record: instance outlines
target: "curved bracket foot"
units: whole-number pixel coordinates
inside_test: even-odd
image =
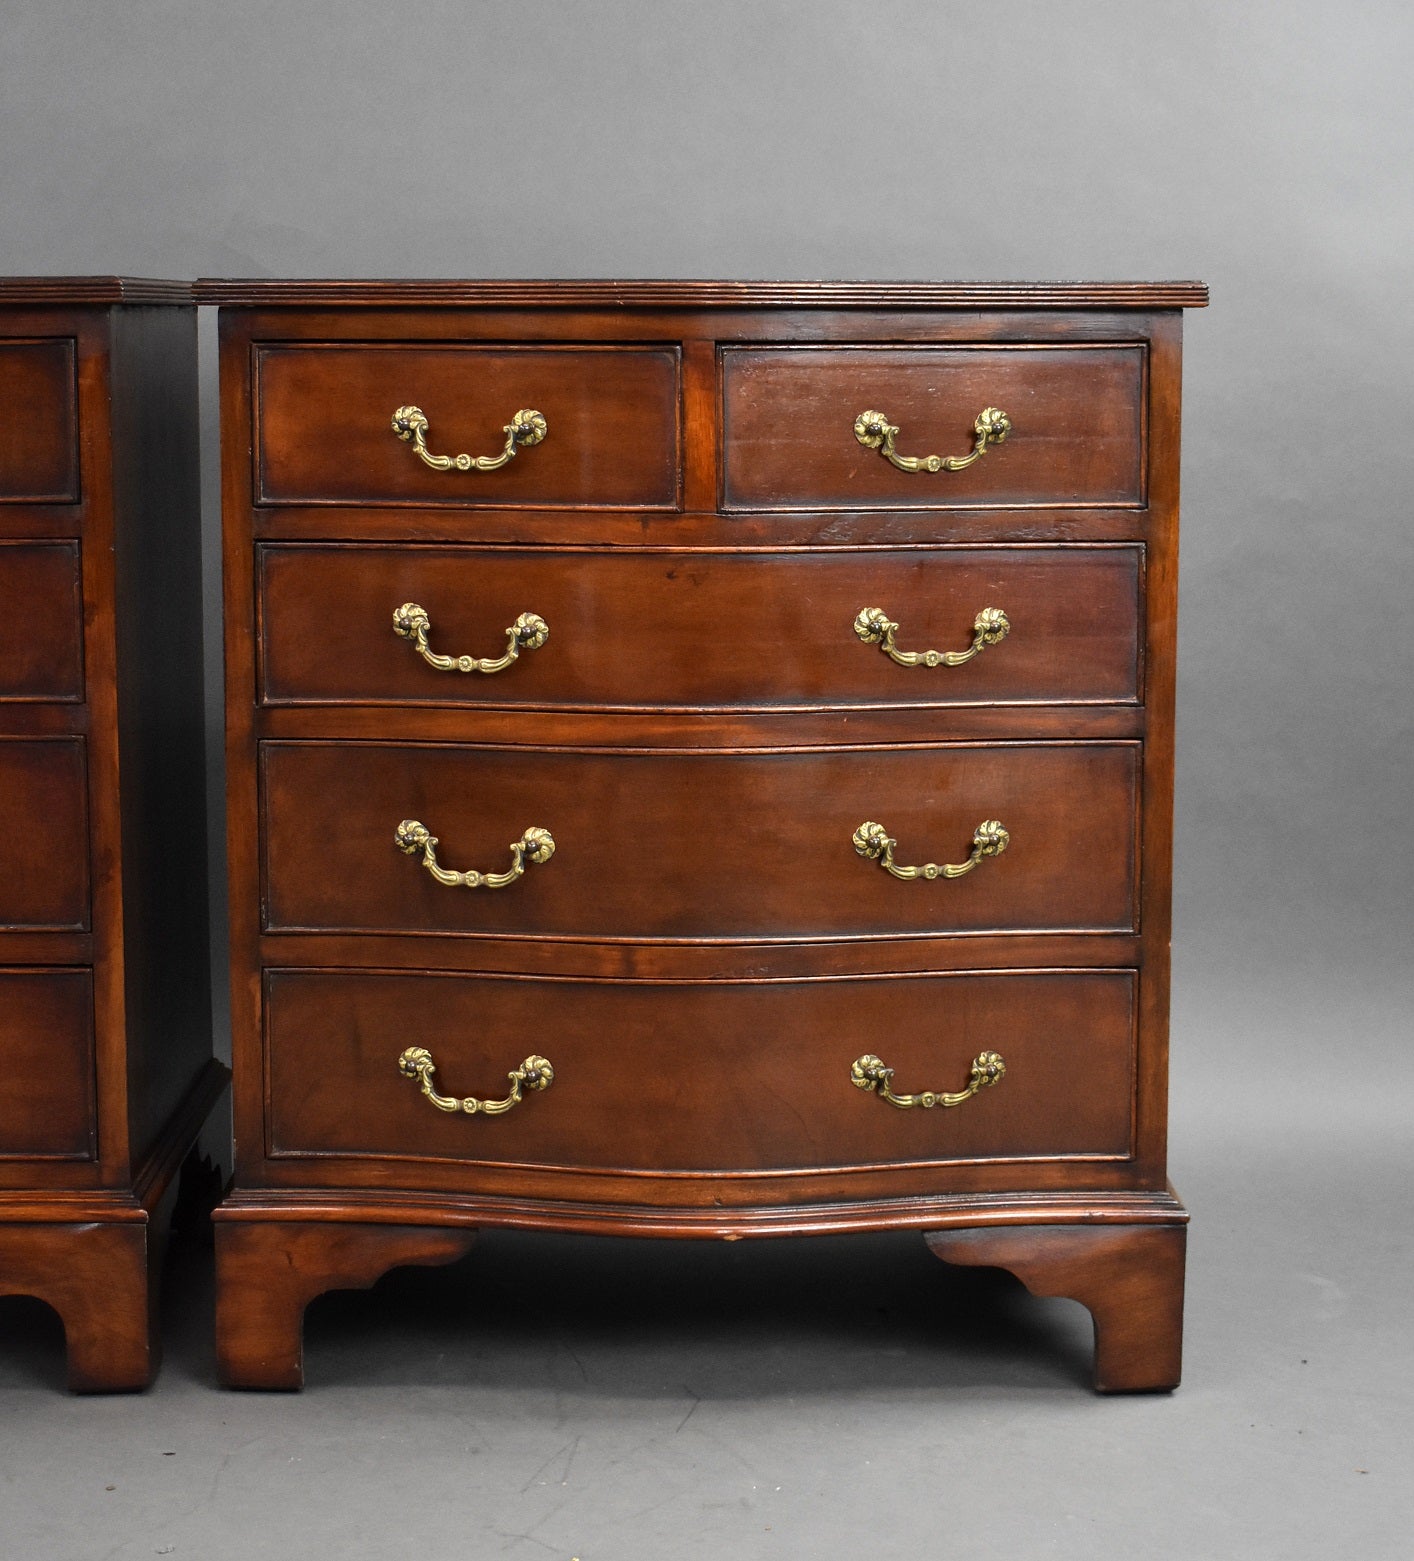
[[[293,1390],[303,1387],[303,1319],[308,1302],[329,1289],[366,1289],[392,1268],[408,1265],[441,1265],[457,1260],[469,1250],[478,1232],[473,1228],[446,1228],[335,1221],[251,1220],[225,1217],[216,1224],[216,1322],[219,1376],[227,1387]]]
[[[155,1325],[156,1270],[161,1246],[145,1221],[107,1222],[0,1223],[0,1294],[28,1295],[42,1300],[60,1316],[65,1332],[69,1389],[84,1393],[138,1391],[149,1386],[159,1361],[159,1340]]]
[[[1183,1224],[999,1226],[929,1232],[924,1239],[941,1260],[952,1264],[1001,1268],[1013,1273],[1033,1295],[1076,1299],[1092,1313],[1095,1337],[1094,1385],[1098,1392],[1171,1391],[1180,1381],[1186,1230]]]

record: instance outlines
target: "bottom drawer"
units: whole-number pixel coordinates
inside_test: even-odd
[[[89,970],[0,970],[0,1160],[21,1159],[91,1160],[96,1156],[92,988]]]
[[[624,1171],[765,1173],[996,1161],[1129,1158],[1133,1151],[1136,979],[1131,971],[1065,971],[699,983],[272,969],[266,975],[267,1146],[272,1157],[315,1155]],[[495,1115],[438,1109],[399,1062],[408,1047],[423,1048],[435,1067],[427,1086],[445,1097],[509,1098],[508,1073],[534,1053],[550,1062],[554,1080]],[[954,1107],[898,1107],[852,1081],[852,1063],[872,1053],[895,1071],[890,1086],[896,1094],[967,1090],[975,1057],[999,1053],[1006,1073]]]

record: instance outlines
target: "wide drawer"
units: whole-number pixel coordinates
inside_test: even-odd
[[[1136,547],[1027,547],[798,554],[494,551],[455,547],[267,544],[258,548],[260,687],[262,702],[618,708],[1134,701],[1138,696],[1143,553]],[[433,665],[426,657],[501,659],[521,614],[535,613],[549,637],[492,674]],[[877,632],[863,639],[854,627],[860,613],[875,607],[898,626],[891,639],[899,654],[978,652],[962,665],[900,665],[887,654]],[[398,634],[394,614],[407,603],[424,609],[423,653],[405,615]],[[990,608],[1004,613],[1009,629],[1000,640],[978,618]]]
[[[262,743],[264,922],[267,930],[330,930],[709,940],[1064,930],[1128,931],[1136,927],[1138,743],[948,744],[743,753],[295,741]],[[503,888],[451,886],[435,880],[413,824],[435,837],[434,856],[442,870],[502,873],[512,868],[512,847],[532,827],[550,832],[555,853]],[[875,823],[896,841],[896,866],[977,863],[961,877],[902,881],[856,850],[855,831]],[[981,855],[977,840],[995,845],[994,820],[1010,834],[1002,854]]]
[[[79,496],[79,474],[76,359],[73,340],[65,338],[0,340],[0,502],[49,503],[76,502]]]
[[[92,1159],[95,1151],[92,979],[88,970],[0,969],[0,1159]]]
[[[88,832],[84,740],[76,738],[0,738],[0,814],[6,821],[5,840],[0,849],[0,929],[77,931],[87,929],[89,918]]]
[[[266,973],[267,1148],[273,1156],[334,1155],[651,1171],[785,1171],[974,1161],[1130,1157],[1133,1138],[1135,982],[1131,971],[972,974],[874,979],[665,984],[281,969]],[[897,1106],[853,1081],[854,1064],[872,1056],[894,1072],[887,1086],[898,1096],[966,1092],[977,1060],[981,1077],[999,1072],[982,1054],[1000,1056],[1003,1075],[954,1106]],[[509,1075],[532,1056],[548,1061],[553,1079],[534,1074],[519,1087],[520,1101],[493,1115],[438,1109],[421,1086],[450,1099],[504,1100],[517,1092]],[[421,1048],[432,1074],[414,1056],[399,1067],[408,1047]]]
[[[315,503],[673,508],[679,492],[679,351],[673,348],[361,344],[259,347],[256,354],[256,497],[258,504]],[[393,428],[394,413],[418,408],[427,421],[423,441],[432,456],[494,457],[503,452],[516,412],[539,412],[545,421],[542,440],[516,444],[516,456],[494,470],[432,469]]]
[[[82,595],[79,548],[77,542],[0,542],[0,601],[8,605],[0,620],[0,701],[76,700],[83,698]]]
[[[994,346],[728,349],[722,353],[724,504],[727,509],[862,509],[1141,505],[1145,497],[1145,349],[1139,344],[1064,347]],[[900,457],[966,457],[975,448],[977,418],[989,407],[1006,413],[1011,431],[964,470],[904,471],[856,437],[856,421],[865,412],[879,413],[898,432],[894,444]]]

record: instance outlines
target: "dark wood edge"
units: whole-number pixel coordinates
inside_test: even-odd
[[[0,278],[0,305],[43,304],[59,306],[123,303],[192,305],[193,301],[193,284],[184,281],[108,276],[89,277],[22,277]]]
[[[106,1191],[97,1189],[0,1191],[0,1226],[15,1223],[78,1223],[83,1222],[148,1223],[173,1181],[185,1157],[230,1080],[229,1068],[214,1058],[207,1060],[133,1177],[131,1193],[125,1188]]]
[[[665,1208],[616,1204],[575,1204],[550,1200],[450,1194],[418,1194],[347,1189],[336,1192],[283,1188],[266,1194],[256,1190],[236,1191],[213,1212],[215,1221],[280,1221],[461,1227],[510,1227],[530,1230],[718,1240],[905,1229],[930,1230],[1019,1225],[1185,1225],[1189,1216],[1171,1189],[1136,1192],[987,1193],[835,1204],[725,1209]]]
[[[887,308],[1130,308],[1137,309],[1205,307],[1208,301],[1207,285],[1194,281],[1130,282],[945,282],[626,280],[513,280],[237,279],[201,278],[192,288],[198,303],[257,307],[326,305],[380,307],[419,305],[451,307],[596,308],[880,307]]]
[[[223,1063],[211,1057],[199,1073],[179,1105],[168,1120],[146,1159],[136,1170],[133,1181],[134,1195],[143,1208],[150,1213],[159,1204],[206,1120],[229,1083],[230,1071]]]

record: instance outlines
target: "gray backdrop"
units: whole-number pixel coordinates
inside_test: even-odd
[[[1173,1155],[1177,1183],[1228,1147],[1233,1174],[1262,1160],[1252,1134],[1350,1166],[1383,1144],[1405,1172],[1411,1094],[1411,762],[1414,758],[1414,638],[1410,632],[1414,239],[1414,12],[1405,0],[1358,4],[1008,0],[1002,4],[877,0],[548,3],[267,3],[263,0],[2,1],[0,31],[0,272],[163,275],[662,276],[905,278],[1203,278],[1213,308],[1187,316],[1177,841]],[[216,537],[212,336],[205,328],[207,537]],[[220,688],[213,566],[209,686]],[[1302,1218],[1279,1188],[1271,1219]]]

